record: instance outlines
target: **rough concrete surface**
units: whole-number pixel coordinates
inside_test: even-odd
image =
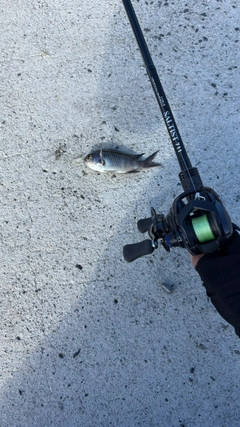
[[[0,5],[1,16],[0,61],[1,130],[0,161],[0,228],[1,250],[0,274],[1,330],[0,358],[1,372],[0,427],[76,427],[157,427],[239,427],[240,345],[232,327],[223,320],[208,300],[200,280],[184,250],[175,247],[169,254],[161,247],[151,255],[129,264],[122,257],[122,246],[144,239],[136,227],[137,220],[150,214],[150,205],[167,214],[174,198],[181,192],[178,176],[179,167],[122,3],[118,0],[103,1],[71,0],[1,0]],[[222,196],[233,221],[240,223],[239,154],[239,51],[240,9],[238,0],[133,1],[134,6],[191,161],[198,167],[205,184],[213,188]],[[96,146],[124,146],[138,153],[160,151],[156,159],[163,167],[129,175],[101,175],[85,167],[82,158]],[[174,284],[174,293],[168,294],[160,283]]]

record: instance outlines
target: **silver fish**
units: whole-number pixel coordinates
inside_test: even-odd
[[[118,150],[110,149],[102,150],[102,149],[91,153],[87,155],[84,159],[85,164],[90,168],[96,171],[100,172],[123,173],[137,172],[143,169],[159,166],[161,164],[153,162],[153,160],[159,151],[157,151],[148,157],[144,160],[139,160],[144,153],[140,154],[128,154]]]

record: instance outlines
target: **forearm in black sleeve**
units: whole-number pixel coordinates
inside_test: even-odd
[[[206,289],[208,295],[216,309],[223,318],[235,328],[236,333],[240,338],[240,237],[236,231],[230,241],[229,246],[220,252],[221,253],[208,254],[201,258],[198,262],[196,269],[200,276]]]

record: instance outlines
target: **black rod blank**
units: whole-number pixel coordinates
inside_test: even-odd
[[[127,14],[136,39],[141,53],[143,58],[144,63],[151,83],[157,100],[165,122],[168,132],[176,154],[181,170],[184,171],[192,168],[190,160],[187,154],[171,110],[158,75],[145,40],[140,26],[131,2],[130,0],[122,0]]]

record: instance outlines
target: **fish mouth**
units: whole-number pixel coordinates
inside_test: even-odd
[[[82,160],[82,157],[78,157],[74,159],[73,160],[73,164],[77,165],[82,162],[83,158]]]

